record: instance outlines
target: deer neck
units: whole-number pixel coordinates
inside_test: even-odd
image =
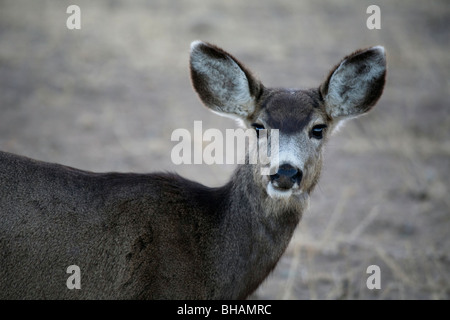
[[[231,285],[230,290],[234,292],[229,294],[235,297],[244,298],[256,289],[259,284],[273,269],[285,250],[308,202],[308,198],[306,195],[300,198],[290,199],[273,199],[269,197],[265,190],[258,181],[259,177],[253,173],[258,169],[253,165],[246,164],[238,167],[229,183],[222,188],[227,188],[228,199],[221,226],[221,244],[223,256],[221,258],[221,268],[226,268],[222,272],[229,275],[229,281],[221,282]]]

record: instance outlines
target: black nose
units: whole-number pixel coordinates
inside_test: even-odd
[[[302,177],[302,171],[293,167],[289,164],[284,164],[279,167],[277,174],[270,175],[270,180],[274,186],[278,188],[287,190],[292,188],[295,183],[300,184]]]

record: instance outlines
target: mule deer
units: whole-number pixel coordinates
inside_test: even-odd
[[[196,41],[191,44],[190,68],[193,86],[206,107],[219,114],[236,118],[246,128],[279,130],[279,161],[271,164],[279,169],[271,175],[260,175],[259,164],[240,164],[227,184],[218,188],[210,188],[170,173],[135,174],[131,173],[92,173],[56,164],[42,162],[0,151],[0,298],[22,299],[240,299],[248,297],[271,272],[284,252],[308,202],[309,196],[318,181],[321,169],[323,144],[340,122],[368,112],[379,99],[384,87],[386,68],[384,47],[375,47],[357,51],[343,59],[331,72],[319,88],[303,90],[265,88],[234,56],[211,44]],[[69,275],[66,268],[72,264],[80,267],[81,289],[69,290],[66,284]]]

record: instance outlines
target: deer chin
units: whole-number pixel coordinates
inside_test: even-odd
[[[298,186],[294,185],[292,188],[288,189],[283,189],[275,187],[270,181],[267,185],[266,190],[268,195],[273,199],[280,200],[280,199],[287,200],[291,198],[292,197],[300,196],[303,192]]]

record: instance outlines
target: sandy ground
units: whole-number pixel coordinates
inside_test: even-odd
[[[377,106],[369,115],[348,123],[330,142],[325,153],[324,169],[320,183],[311,200],[311,204],[278,266],[252,298],[259,299],[450,299],[450,207],[449,188],[450,174],[449,57],[450,3],[446,1],[260,1],[199,1],[122,1],[0,0],[0,149],[47,161],[60,163],[92,171],[121,171],[148,172],[156,170],[171,170],[211,186],[223,184],[232,172],[233,166],[173,165],[169,155],[175,143],[169,139],[175,128],[193,129],[193,120],[203,120],[203,128],[235,128],[233,121],[216,116],[202,107],[190,85],[188,69],[189,45],[192,40],[201,39],[218,44],[246,63],[267,86],[306,87],[318,86],[332,66],[344,56],[359,48],[380,44],[386,47],[389,70],[385,91]],[[81,30],[68,30],[66,8],[74,2],[81,7]],[[381,8],[381,30],[368,30],[366,8],[373,3]],[[377,264],[381,271],[381,290],[368,290],[366,268]]]

